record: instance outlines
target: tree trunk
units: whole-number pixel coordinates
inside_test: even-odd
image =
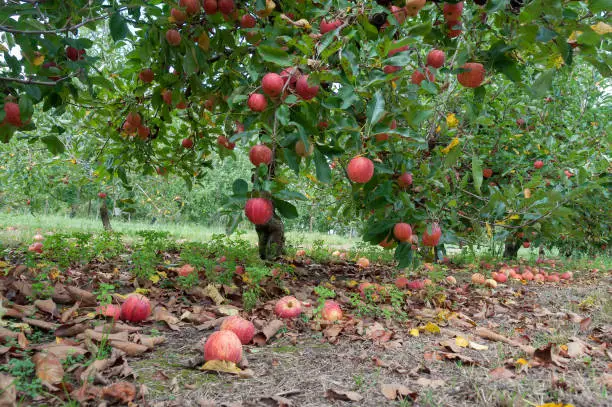
[[[103,200],[99,210],[100,215],[104,229],[108,231],[112,230],[111,224],[110,221],[108,209],[105,200]]]
[[[539,246],[538,257],[540,258],[544,258],[545,256],[545,250],[543,245],[541,245]]]
[[[271,220],[264,225],[256,225],[256,231],[258,235],[258,245],[260,258],[264,260],[274,260],[285,254],[285,243],[284,226],[281,218],[275,214]]]
[[[503,257],[509,259],[516,259],[517,257],[518,251],[521,246],[520,242],[516,240],[506,240],[505,243]]]

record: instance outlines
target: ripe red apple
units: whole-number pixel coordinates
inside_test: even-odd
[[[522,279],[528,281],[532,281],[534,279],[534,275],[531,271],[527,271],[523,273],[521,277]]]
[[[183,148],[188,149],[192,148],[194,144],[193,140],[190,138],[186,138],[182,140],[181,144]]]
[[[324,35],[325,34],[336,29],[342,25],[342,21],[340,20],[335,20],[328,22],[324,19],[322,19],[320,25],[320,33]]]
[[[412,235],[412,230],[410,225],[406,223],[398,223],[394,225],[393,232],[394,237],[401,242],[405,242],[410,240]]]
[[[422,81],[426,79],[430,82],[435,82],[435,77],[431,71],[427,68],[425,68],[425,73],[424,73],[419,70],[415,70],[412,75],[411,78],[411,83],[413,84],[420,85]]]
[[[490,178],[493,174],[493,170],[489,168],[485,168],[482,173],[484,178]]]
[[[560,275],[560,279],[567,280],[571,280],[573,276],[571,272],[564,272],[564,273]]]
[[[522,118],[518,118],[517,120],[516,118],[516,123],[519,128],[523,128],[524,127],[526,123],[524,119]]]
[[[553,274],[546,277],[546,279],[547,282],[559,282],[560,280],[560,279],[559,275],[555,274]]]
[[[150,134],[150,130],[148,127],[141,125],[142,126],[138,126],[137,131],[139,138],[144,141],[148,139]]]
[[[473,284],[482,285],[484,284],[486,280],[485,276],[480,273],[475,273],[471,276],[471,280]]]
[[[176,30],[175,29],[171,29],[167,31],[165,36],[168,43],[172,46],[177,46],[179,45],[181,41],[181,37],[180,33]]]
[[[405,190],[406,189],[411,185],[412,185],[413,179],[412,174],[407,172],[405,172],[399,177],[397,181],[400,188]]]
[[[476,88],[482,85],[485,77],[485,70],[483,65],[479,63],[470,62],[465,64],[460,67],[466,70],[466,71],[457,74],[457,78],[460,84],[466,87],[471,88]]]
[[[4,106],[5,115],[4,122],[12,125],[17,127],[21,127],[22,123],[20,116],[20,109],[18,104],[11,102],[6,102]]]
[[[383,72],[388,75],[397,72],[403,68],[399,66],[392,66],[388,65],[383,67]]]
[[[66,54],[67,58],[73,61],[82,60],[85,53],[85,49],[77,49],[71,46],[70,46],[66,48]]]
[[[186,13],[181,10],[176,8],[172,8],[171,11],[171,15],[175,22],[180,25],[184,23],[186,19]]]
[[[205,0],[203,4],[204,9],[207,14],[213,14],[217,13],[218,9],[218,4],[217,0]]]
[[[145,69],[143,69],[139,74],[139,78],[142,82],[146,83],[150,83],[153,81],[154,77],[154,72],[149,68]]]
[[[403,289],[407,287],[409,283],[409,281],[406,277],[402,276],[399,277],[395,279],[395,286],[399,289]]]
[[[546,275],[542,274],[536,274],[533,281],[538,282],[542,282],[546,281],[547,277]]]
[[[35,242],[28,247],[28,251],[33,252],[39,253],[40,254],[42,253],[43,245],[41,242]]]
[[[366,268],[370,266],[370,260],[364,257],[362,257],[358,259],[356,263],[359,267],[364,268]]]
[[[145,296],[138,294],[133,294],[128,297],[121,307],[121,319],[131,322],[140,322],[146,320],[150,314],[151,310],[151,306],[149,300]]]
[[[235,267],[235,274],[239,275],[243,275],[245,272],[244,267],[239,265]]]
[[[179,2],[179,6],[185,9],[188,14],[192,15],[198,13],[200,10],[200,4],[199,0],[180,0]]]
[[[301,314],[302,310],[301,304],[295,297],[291,296],[286,296],[277,301],[274,310],[275,314],[279,317],[285,319],[291,319],[297,317]]]
[[[230,142],[228,138],[222,135],[220,136],[218,136],[217,141],[218,145],[219,145],[230,150],[232,150],[234,149],[236,144],[232,142]]]
[[[265,145],[260,144],[252,147],[249,152],[249,158],[252,164],[257,167],[261,164],[269,165],[272,160],[272,150]]]
[[[317,94],[319,90],[319,85],[313,86],[309,86],[308,81],[308,75],[303,75],[298,78],[296,85],[296,92],[302,99],[307,100],[313,99]]]
[[[255,112],[260,112],[264,111],[267,107],[267,101],[264,95],[259,93],[254,93],[250,95],[248,99],[247,104],[250,109]]]
[[[255,334],[255,328],[253,323],[237,315],[233,315],[225,318],[220,327],[220,331],[227,330],[232,331],[239,338],[240,342],[244,345],[248,344],[251,341]]]
[[[524,241],[522,245],[523,245],[524,248],[529,248],[530,246],[530,242],[528,241]]]
[[[492,273],[492,276],[494,280],[498,283],[505,283],[507,280],[507,275],[501,272],[499,273]]]
[[[331,322],[337,321],[343,318],[343,314],[342,310],[340,306],[336,301],[330,300],[326,300],[323,305],[323,307],[321,311],[321,315],[324,320]]]
[[[301,75],[301,73],[298,68],[292,67],[288,67],[283,70],[280,75],[285,83],[289,80],[289,86],[291,89],[295,89],[297,84],[297,81]]]
[[[256,225],[264,225],[272,218],[273,214],[273,205],[271,201],[267,199],[263,198],[251,198],[247,200],[245,207],[245,214],[252,223]]]
[[[298,156],[305,157],[310,156],[314,151],[314,144],[311,142],[309,142],[309,147],[307,151],[306,148],[305,144],[302,140],[298,140],[296,143],[295,148],[296,153]]]
[[[172,106],[172,92],[168,89],[167,89],[162,92],[162,98],[165,104]]]
[[[440,50],[434,49],[429,52],[427,56],[426,63],[429,66],[431,66],[437,69],[443,66],[445,61],[445,53]]]
[[[187,104],[186,103],[183,99],[176,104],[177,109],[183,110],[187,108]]]
[[[232,13],[234,10],[235,5],[233,0],[218,0],[217,2],[218,6],[218,10],[227,15],[228,14]]]
[[[437,246],[441,237],[441,229],[437,223],[432,223],[429,228],[431,232],[429,232],[427,227],[423,233],[422,241],[424,246],[428,246],[430,247]]]
[[[182,277],[186,277],[188,276],[195,271],[195,268],[189,264],[186,264],[182,266],[177,270],[177,274]]]
[[[36,242],[40,242],[44,240],[44,237],[39,233],[37,233],[37,234],[33,236],[33,240]]]
[[[446,23],[447,29],[448,27],[447,37],[451,38],[455,38],[459,36],[462,32],[462,25],[460,21],[447,21]]]
[[[113,304],[110,304],[106,305],[100,306],[96,308],[96,312],[101,315],[105,317],[110,317],[114,319],[115,321],[119,319],[121,315],[121,307],[117,305]]]
[[[463,1],[458,3],[445,3],[443,7],[443,13],[445,21],[458,21],[461,17],[464,6]]]
[[[564,170],[564,173],[568,179],[572,177],[574,174],[572,173],[568,170]]]
[[[129,112],[126,118],[126,122],[130,124],[133,128],[137,128],[140,124],[141,126],[142,119],[139,113],[135,112]]]
[[[243,15],[240,21],[240,24],[242,28],[254,28],[256,25],[256,21],[255,17],[250,14],[247,14]]]
[[[366,183],[372,179],[374,172],[374,163],[369,159],[365,157],[354,157],[349,163],[347,169],[348,176],[351,181],[357,183]]]
[[[426,0],[406,0],[405,6],[406,14],[413,17],[417,16],[420,10],[425,6],[426,2]]]
[[[265,94],[271,97],[276,97],[280,95],[284,86],[285,82],[281,76],[275,73],[267,73],[262,80],[262,89]]]
[[[52,61],[51,61],[43,64],[43,68],[47,70],[49,70],[52,68],[56,68],[61,71],[61,67],[56,63]],[[62,78],[59,76],[54,75],[52,76],[48,76],[48,78],[54,81],[57,81]]]
[[[544,164],[545,163],[541,160],[538,160],[534,162],[534,167],[535,169],[539,169],[543,168]]]
[[[425,288],[425,281],[421,280],[416,280],[408,282],[407,287],[408,289],[413,290],[421,290]]]
[[[104,192],[100,192],[99,191],[98,196],[101,199],[105,199],[107,196],[108,195]]]
[[[221,330],[213,333],[208,337],[204,345],[204,357],[206,361],[216,360],[239,363],[242,358],[242,344],[238,336],[233,332],[229,330]]]
[[[448,284],[453,285],[457,284],[457,281],[455,277],[453,276],[447,276],[445,279],[445,280]]]

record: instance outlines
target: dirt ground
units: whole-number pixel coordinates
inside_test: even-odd
[[[201,353],[201,340],[212,332],[186,327],[177,332],[166,333],[167,343],[138,359],[130,361],[138,383],[147,386],[149,405],[158,406],[368,406],[396,405],[441,406],[531,406],[554,402],[583,406],[610,406],[608,394],[612,354],[605,347],[611,340],[612,303],[610,299],[610,278],[605,278],[594,285],[524,286],[517,282],[499,290],[486,301],[460,305],[466,315],[479,325],[539,349],[553,343],[566,358],[540,364],[517,346],[475,336],[470,328],[437,318],[441,333],[422,333],[417,337],[409,335],[409,328],[425,323],[427,315],[419,311],[403,324],[381,323],[394,334],[388,341],[372,341],[358,335],[339,335],[334,345],[323,339],[322,333],[303,326],[295,326],[273,338],[266,347],[248,346],[246,355],[253,377],[241,378],[232,375],[204,372],[186,366]],[[439,357],[449,352],[439,342],[451,339],[458,330],[488,350],[454,347],[462,360]],[[402,391],[406,396],[393,401],[383,395],[383,386],[388,392],[391,385],[403,385]],[[355,401],[339,400],[330,394],[347,391]],[[571,350],[568,358],[566,343],[580,343],[579,351]],[[375,322],[364,318],[365,325]]]

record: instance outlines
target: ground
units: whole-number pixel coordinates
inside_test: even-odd
[[[611,269],[608,258],[569,261],[550,258],[539,262],[524,260],[506,265],[494,259],[454,256],[447,264],[418,264],[404,271],[397,270],[386,251],[357,249],[347,251],[345,260],[319,244],[307,247],[305,255],[297,256],[294,249],[280,263],[262,263],[249,240],[221,238],[195,244],[160,233],[136,233],[129,237],[94,233],[44,233],[42,255],[26,250],[36,230],[16,224],[2,227],[6,243],[0,255],[0,386],[0,405],[95,405],[101,397],[111,403],[162,406],[351,406],[538,406],[542,405],[605,406],[612,383],[612,355],[607,347],[612,337]],[[202,344],[228,314],[239,313],[267,335],[244,347],[244,358],[233,374],[203,370]],[[141,323],[115,323],[95,313],[98,304],[119,303],[134,290],[150,298],[154,313]],[[487,274],[507,266],[551,274],[573,271],[572,280],[544,284],[514,278],[494,288],[470,283],[473,272]],[[300,318],[279,322],[272,309],[277,300],[288,293],[297,297],[304,307]],[[334,323],[323,322],[318,311],[325,298],[334,298],[344,310],[344,319]],[[396,287],[395,278],[405,274],[412,283],[432,279],[431,284],[411,289]],[[178,270],[188,262],[197,270],[187,277],[177,277]],[[360,294],[359,283],[379,284],[381,289]],[[372,260],[370,267],[357,267],[355,259],[366,256]],[[237,264],[247,269],[243,275],[233,273]],[[16,397],[11,392],[11,383],[16,385]]]

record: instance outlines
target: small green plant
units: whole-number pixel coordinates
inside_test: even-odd
[[[151,278],[156,272],[156,266],[158,263],[158,257],[156,252],[151,246],[143,246],[135,249],[131,257],[133,265],[132,274],[137,278],[147,280]]]
[[[100,283],[97,290],[95,292],[97,300],[99,301],[101,305],[106,305],[112,303],[112,294],[116,287],[112,284],[104,283]]]
[[[176,280],[179,287],[184,290],[188,290],[198,285],[199,281],[199,277],[197,272],[193,272],[186,276],[178,276]]]
[[[318,297],[317,302],[318,300],[318,305],[314,311],[315,314],[320,314],[326,300],[336,297],[336,292],[332,289],[329,288],[322,285],[320,285],[314,288],[315,293]]]
[[[26,352],[21,352],[21,358],[11,358],[8,363],[0,366],[0,371],[4,371],[15,378],[15,386],[18,391],[24,394],[28,397],[33,398],[37,397],[42,391],[42,383],[35,375],[35,365],[34,363]]]
[[[250,288],[243,293],[243,306],[246,312],[249,312],[255,308],[257,304],[259,297],[259,292],[260,291],[255,288]]]

